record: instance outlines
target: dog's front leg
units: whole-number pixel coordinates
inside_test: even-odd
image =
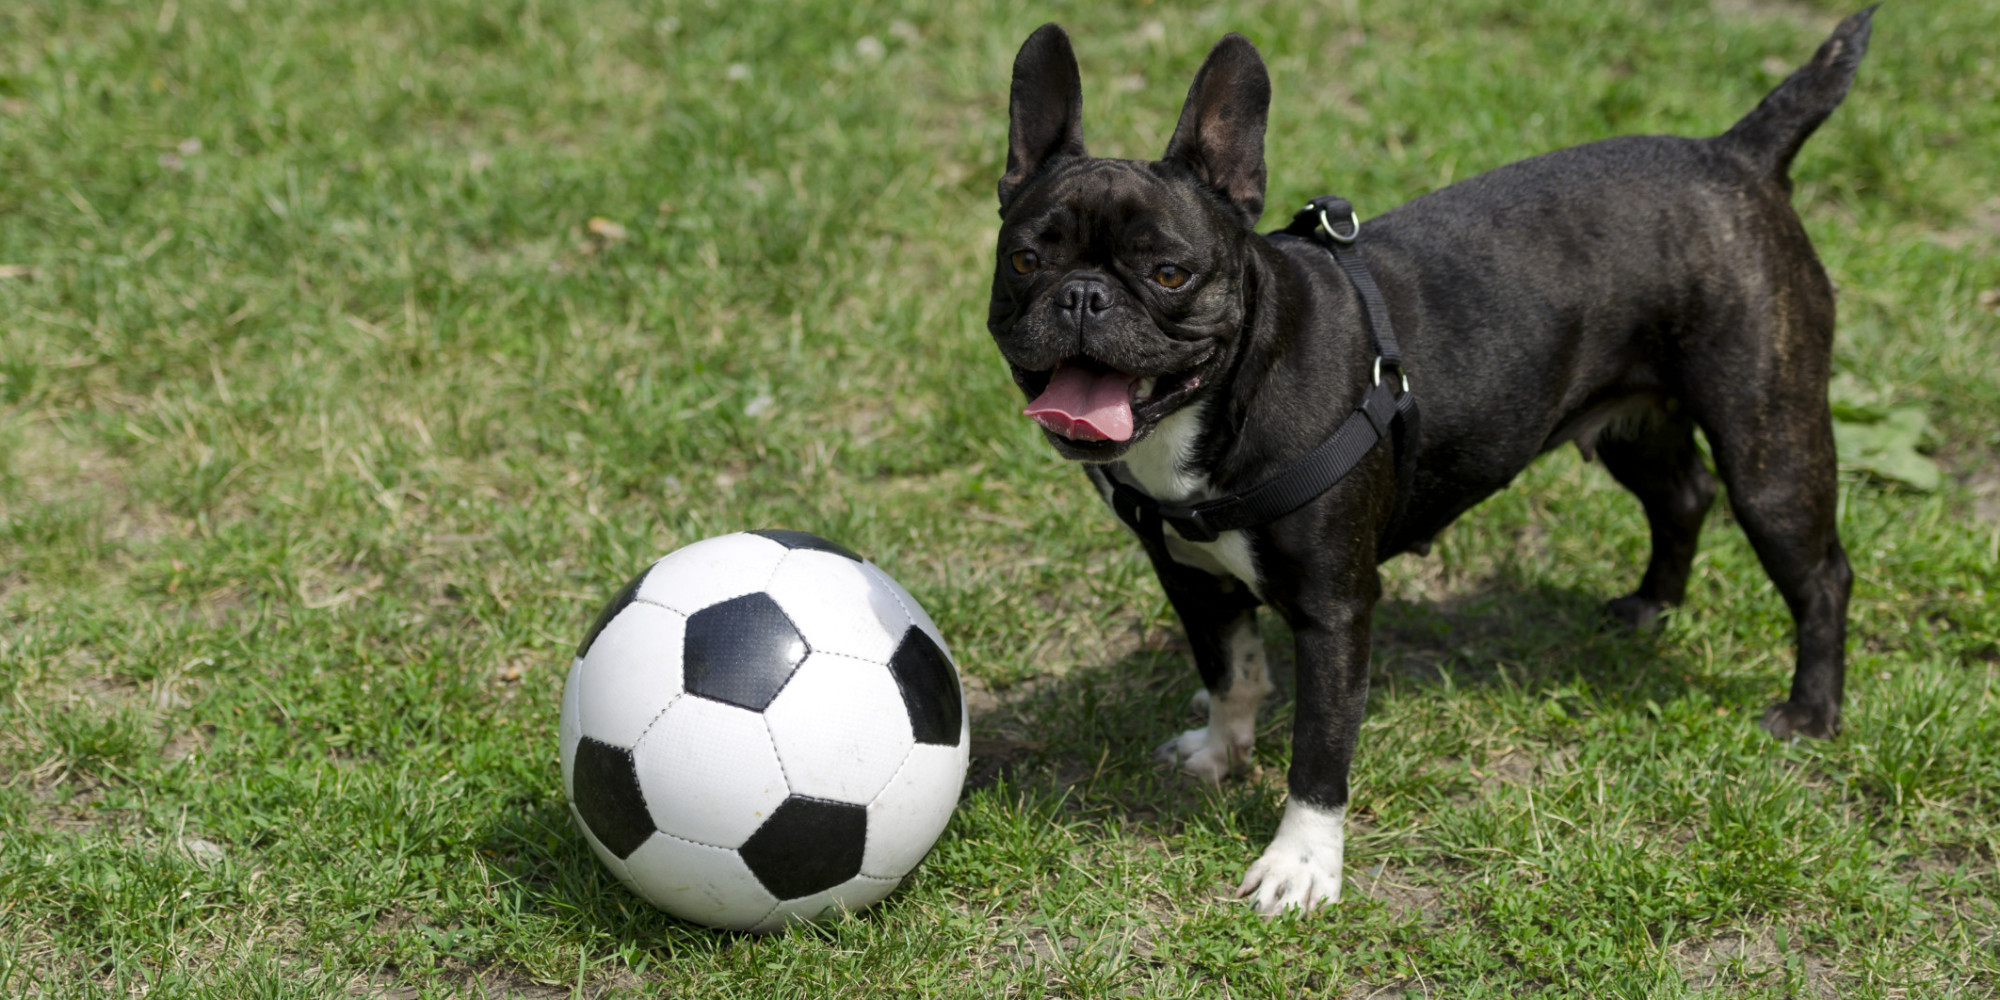
[[[1289,796],[1277,833],[1263,855],[1249,868],[1239,888],[1238,897],[1253,897],[1257,912],[1268,917],[1291,908],[1309,909],[1340,899],[1349,772],[1358,738],[1368,692],[1369,632],[1374,595],[1327,600],[1290,614],[1296,639],[1297,671],[1292,763],[1288,775]]]
[[[1158,757],[1207,782],[1218,782],[1247,760],[1254,743],[1256,713],[1273,688],[1268,676],[1265,653],[1256,618],[1257,598],[1243,582],[1176,563],[1161,546],[1149,546],[1157,574],[1184,627],[1204,689],[1195,702],[1207,713],[1207,725],[1180,734],[1158,747]]]

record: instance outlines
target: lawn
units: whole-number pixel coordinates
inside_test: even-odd
[[[1290,703],[1268,705],[1251,774],[1208,791],[1151,761],[1198,685],[1171,613],[1137,548],[1028,423],[983,326],[1012,52],[1039,22],[1062,20],[1076,38],[1093,152],[1156,157],[1207,46],[1234,29],[1262,48],[1274,78],[1270,205],[1340,192],[1368,213],[1516,158],[1621,132],[1719,133],[1806,56],[1854,0],[1621,0],[1058,4],[263,0],[17,0],[0,6],[0,994],[59,997],[1995,996],[2000,979],[2000,297],[2000,201],[2000,7],[1987,0],[1898,0],[1883,8],[1856,88],[1795,164],[1796,203],[1840,291],[1839,394],[1851,418],[1915,413],[1942,477],[1924,491],[1855,465],[1842,476],[1842,534],[1855,566],[1846,731],[1836,742],[1775,743],[1755,723],[1790,679],[1790,617],[1722,504],[1708,522],[1686,608],[1638,639],[1600,631],[1596,605],[1635,582],[1648,544],[1639,505],[1572,449],[1552,454],[1417,556],[1386,565],[1370,710],[1356,771],[1346,900],[1328,911],[1264,922],[1228,895],[1281,813]],[[605,874],[569,822],[556,766],[557,705],[572,649],[605,598],[644,563],[688,541],[754,526],[813,530],[870,556],[923,601],[953,644],[973,709],[974,763],[962,805],[930,861],[882,906],[831,925],[754,939],[673,922]],[[1289,635],[1267,624],[1282,690],[1290,690]]]

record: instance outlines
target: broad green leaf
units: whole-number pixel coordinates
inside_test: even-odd
[[[1882,418],[1872,421],[1842,419],[1837,414],[1834,426],[1838,458],[1841,468],[1864,472],[1926,492],[1934,491],[1941,484],[1942,474],[1936,462],[1918,452],[1931,436],[1929,420],[1923,410],[1913,407],[1899,407],[1887,410]]]

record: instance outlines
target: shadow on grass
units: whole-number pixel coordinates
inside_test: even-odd
[[[973,718],[974,748],[968,795],[1001,782],[1023,791],[1067,794],[1074,810],[1109,810],[1164,837],[1224,799],[1231,808],[1248,808],[1246,831],[1258,836],[1275,828],[1289,755],[1295,670],[1291,632],[1268,607],[1259,612],[1277,693],[1260,714],[1257,751],[1249,774],[1215,789],[1203,788],[1153,757],[1155,749],[1170,736],[1205,723],[1188,702],[1201,687],[1180,628],[1142,638],[1138,647],[1110,662],[1087,663],[1003,692]],[[1369,714],[1446,712],[1452,699],[1474,697],[1485,703],[1557,700],[1571,716],[1644,713],[1694,692],[1745,713],[1760,713],[1770,694],[1767,679],[1737,675],[1718,676],[1695,669],[1691,630],[1674,621],[1635,635],[1611,625],[1600,610],[1608,596],[1556,585],[1515,572],[1498,572],[1479,584],[1434,601],[1385,600],[1375,608]],[[1356,773],[1369,768],[1370,738],[1365,734]]]
[[[1414,683],[1411,693],[1422,697],[1430,683],[1446,681],[1458,686],[1509,686],[1532,692],[1557,687],[1587,686],[1591,702],[1604,711],[1638,710],[1699,689],[1721,703],[1739,703],[1761,711],[1765,689],[1753,678],[1699,674],[1690,668],[1690,633],[1683,616],[1718,613],[1715,608],[1685,607],[1669,611],[1659,624],[1636,633],[1611,623],[1602,610],[1610,594],[1590,593],[1505,571],[1476,587],[1432,602],[1384,601],[1376,609],[1373,650],[1375,688],[1397,691],[1400,682]],[[1789,663],[1789,638],[1783,658]]]

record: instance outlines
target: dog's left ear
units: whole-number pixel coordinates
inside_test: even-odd
[[[1184,165],[1237,209],[1247,227],[1253,227],[1262,215],[1266,182],[1266,171],[1263,146],[1271,89],[1266,67],[1254,46],[1241,35],[1231,33],[1217,43],[1196,75],[1173,136],[1162,159]]]

